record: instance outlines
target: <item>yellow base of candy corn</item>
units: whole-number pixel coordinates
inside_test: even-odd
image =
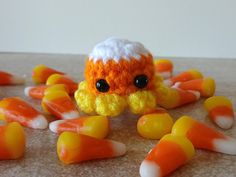
[[[171,129],[173,124],[173,120],[168,113],[154,113],[152,114],[148,114],[143,116],[138,120],[137,127],[138,132],[142,137],[150,139],[159,139],[166,134],[171,132]]]
[[[0,159],[5,159],[3,160],[12,159],[16,159],[22,157],[25,151],[25,144],[26,140],[25,139],[25,135],[24,131],[22,127],[19,123],[15,122],[13,122],[6,125],[2,125],[2,130],[0,130],[0,143],[1,141],[0,148],[1,150],[0,155]]]

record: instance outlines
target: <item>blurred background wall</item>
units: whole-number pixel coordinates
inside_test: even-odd
[[[115,0],[13,0],[0,0],[0,52],[24,52],[86,54],[90,52],[96,43],[111,36],[119,37],[142,42],[154,55],[161,56],[200,57],[209,57],[236,58],[236,0]]]

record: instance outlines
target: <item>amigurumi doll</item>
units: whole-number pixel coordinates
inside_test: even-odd
[[[85,74],[85,81],[80,82],[78,90],[75,93],[75,99],[80,109],[84,112],[90,114],[95,114],[107,116],[116,116],[122,113],[126,108],[135,114],[145,114],[150,112],[160,106],[166,108],[174,108],[198,100],[200,96],[199,92],[182,90],[172,87],[167,86],[161,81],[163,81],[162,77],[156,74],[152,55],[141,43],[128,41],[128,40],[114,38],[110,38],[96,45],[86,61]]]

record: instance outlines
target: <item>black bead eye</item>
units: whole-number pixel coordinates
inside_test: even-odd
[[[142,74],[143,75],[137,75],[134,79],[134,85],[139,88],[141,89],[146,87],[148,83],[148,77],[146,75]]]
[[[106,80],[102,79],[101,79],[97,81],[96,84],[96,89],[100,92],[107,92],[108,91],[110,87]]]

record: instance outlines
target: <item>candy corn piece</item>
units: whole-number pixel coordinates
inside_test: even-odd
[[[209,114],[209,116],[213,122],[221,128],[226,129],[227,129],[231,128],[234,122],[234,113],[231,101],[227,98],[223,96],[215,96],[208,98],[204,103],[204,107],[205,107]]]
[[[49,76],[51,76],[53,74],[63,74],[65,73],[56,70],[52,68],[48,67],[44,65],[37,65],[37,66],[33,68],[32,74],[32,78],[35,83],[40,84],[46,83],[47,80]]]
[[[54,90],[56,91],[61,90],[66,92],[69,93],[69,90],[66,85],[62,84],[58,84],[54,85],[49,85],[51,86],[44,85],[34,86],[26,87],[24,90],[25,95],[36,99],[42,99],[45,94],[45,90],[50,91],[50,90]]]
[[[195,152],[194,148],[192,144],[186,137],[182,136],[176,136],[169,134],[164,136],[154,148],[149,152],[147,156],[141,164],[140,169],[140,173],[141,177],[160,177],[165,176],[169,174],[181,166],[185,164],[190,160],[191,160],[195,153]]]
[[[170,78],[172,75],[173,69],[173,65],[172,61],[171,61],[167,59],[158,59],[154,61],[156,72],[161,75],[164,79]]]
[[[168,113],[164,112],[162,113],[155,113],[143,115],[138,121],[137,124],[137,128],[138,132],[142,137],[152,139],[159,139],[163,137],[166,134],[170,133],[173,125],[173,120],[171,116]]]
[[[103,116],[89,116],[87,117],[82,117],[74,119],[66,120],[58,120],[50,123],[49,128],[52,132],[57,133],[61,133],[65,131],[75,132],[93,137],[100,139],[101,139],[105,138],[108,134],[109,128],[109,122],[107,117]]]
[[[195,79],[203,78],[203,76],[198,70],[194,69],[189,69],[191,70],[188,70],[177,75],[172,77],[172,78],[164,80],[164,82],[167,86],[171,86],[175,84],[177,82],[184,82]]]
[[[13,85],[24,84],[25,82],[25,78],[15,75],[13,75],[9,73],[2,71],[0,71],[0,85]]]
[[[63,132],[59,137],[57,143],[57,152],[59,159],[63,162],[67,164],[74,163],[78,163],[80,162],[94,159],[109,158],[120,156],[124,155],[126,152],[126,146],[122,143],[110,140],[104,139],[99,139],[85,135],[80,134],[72,132]]]
[[[79,113],[74,104],[74,103],[68,94],[64,91],[51,91],[46,94],[45,95],[42,100],[42,106],[45,112],[49,113],[55,116],[60,119],[72,119],[77,118],[79,117]]]
[[[0,160],[4,160],[17,159],[23,156],[25,151],[25,143],[26,143],[24,130],[20,124],[16,122],[11,122],[13,123],[5,124],[0,124]]]
[[[35,109],[27,103],[20,98],[16,97],[8,97],[10,98],[6,98],[0,101],[0,119],[4,120],[8,122],[12,122],[14,121],[18,122],[22,125],[28,127],[36,129],[43,129],[47,128],[48,124],[47,119],[42,115]]]
[[[170,109],[182,106],[183,105],[197,101],[200,97],[200,93],[196,91],[189,91],[173,88],[171,88],[163,84],[156,90],[157,95],[157,97],[156,95],[158,105],[159,105],[167,109]]]
[[[58,74],[54,74],[50,76],[47,80],[46,85],[64,84],[68,87],[71,95],[75,94],[74,93],[78,88],[78,83],[74,82],[72,79],[65,75]]]
[[[199,148],[227,154],[236,155],[236,140],[221,133],[196,120],[192,119],[192,118],[187,116],[183,116],[177,120],[173,126],[172,130],[172,134],[186,136],[193,144],[195,148]]]
[[[196,79],[184,82],[179,82],[175,83],[174,87],[185,90],[194,90],[200,92],[201,96],[204,97],[210,97],[214,95],[215,91],[215,82],[213,78],[211,78],[207,77],[209,78],[204,78]]]

